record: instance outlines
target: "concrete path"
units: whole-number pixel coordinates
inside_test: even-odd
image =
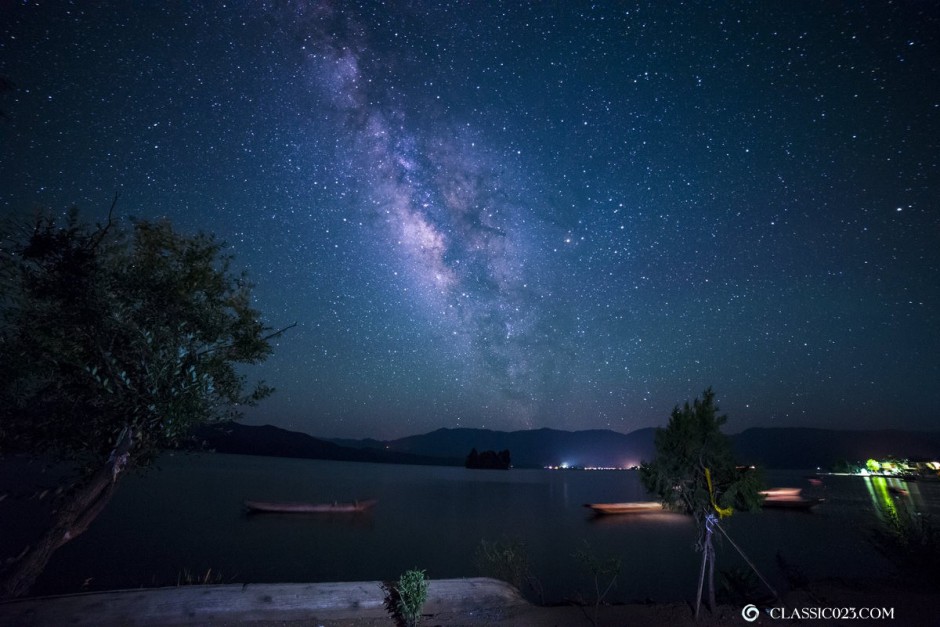
[[[0,626],[13,627],[74,625],[79,626],[121,625],[150,626],[237,623],[268,621],[308,621],[312,623],[387,617],[381,581],[303,584],[265,584],[190,586],[152,589],[142,589],[36,598],[0,603]],[[488,614],[497,622],[504,616],[532,607],[513,587],[501,581],[487,578],[430,580],[425,613],[458,613],[468,616]]]

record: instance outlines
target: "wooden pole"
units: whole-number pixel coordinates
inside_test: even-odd
[[[709,607],[711,612],[714,613],[716,608],[714,577],[716,556],[714,546],[712,540],[712,532],[709,526],[707,542],[707,551],[709,555],[709,571],[708,575],[709,597]]]
[[[708,555],[705,544],[703,542],[702,551],[702,559],[697,589],[697,593],[694,618],[696,621],[698,620],[704,584],[704,578],[706,567],[706,563],[708,559]]]

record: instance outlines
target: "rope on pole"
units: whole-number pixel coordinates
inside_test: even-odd
[[[780,600],[780,596],[749,559],[743,551],[731,538],[720,525],[717,520],[713,520],[713,523],[739,553],[745,561],[757,575],[774,596],[776,600]]]

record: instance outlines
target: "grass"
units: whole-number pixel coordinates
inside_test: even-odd
[[[539,604],[544,604],[543,589],[540,580],[534,576],[531,570],[527,549],[523,541],[517,538],[505,538],[495,541],[482,540],[477,548],[474,559],[477,568],[483,575],[504,581],[512,585],[524,595],[527,591],[536,597]]]
[[[178,575],[176,585],[178,587],[186,586],[220,584],[225,582],[221,572],[214,572],[211,567],[201,574],[195,574],[188,569],[184,568]]]

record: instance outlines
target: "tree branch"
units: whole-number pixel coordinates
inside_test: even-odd
[[[203,356],[220,350],[224,350],[232,347],[234,345],[230,343],[228,344],[209,347],[194,354],[197,359]],[[265,342],[281,335],[290,329],[295,327],[299,324],[295,322],[289,325],[260,338],[260,341]]]
[[[120,193],[116,191],[108,213],[107,223],[103,227],[99,226],[97,232],[91,236],[88,250],[95,250],[105,236],[112,225],[112,219],[113,213],[119,199]]]
[[[295,322],[262,338],[261,337],[262,341],[266,341],[272,339],[281,335],[290,329],[296,327],[298,323]]]

